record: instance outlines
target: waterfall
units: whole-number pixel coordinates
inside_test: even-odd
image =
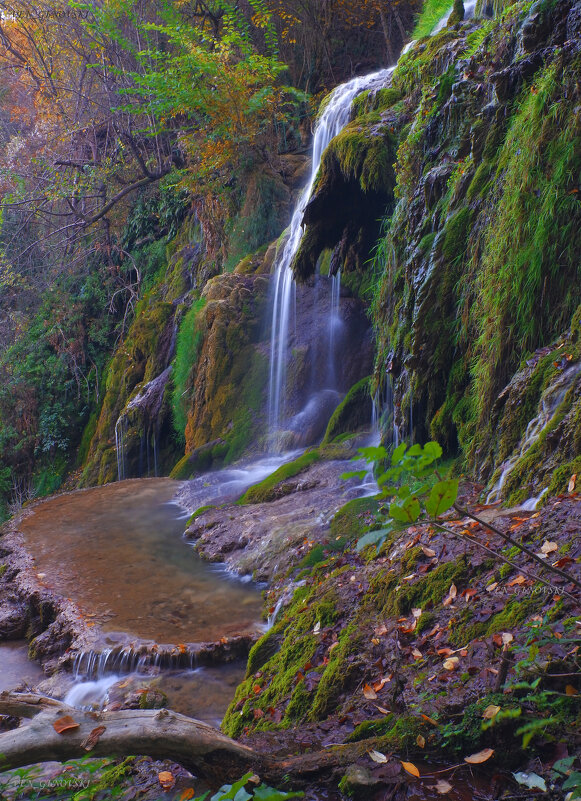
[[[543,392],[539,401],[536,416],[529,422],[522,438],[511,456],[502,466],[499,477],[487,496],[486,503],[490,504],[502,500],[502,491],[508,477],[518,462],[534,444],[539,438],[542,432],[553,418],[564,399],[565,395],[581,370],[581,361],[564,371],[555,378]],[[524,504],[522,508],[528,510],[534,510],[547,490],[545,489],[535,498],[531,499]]]
[[[115,423],[115,444],[117,463],[117,472],[119,481],[124,480],[126,476],[125,443],[125,437],[127,432],[128,424],[127,417],[123,411]]]
[[[330,142],[349,121],[352,101],[361,91],[382,86],[395,68],[391,67],[350,81],[337,87],[330,95],[317,123],[314,133],[312,165],[310,178],[296,205],[280,257],[276,260],[272,312],[270,366],[268,404],[269,441],[274,445],[283,420],[286,383],[287,353],[289,345],[289,327],[293,312],[295,285],[292,269],[292,263],[301,243],[303,232],[302,223],[304,212],[311,197],[323,153]],[[332,286],[338,309],[340,278]]]
[[[341,324],[340,310],[341,270],[339,269],[335,275],[331,277],[331,300],[328,321],[328,363],[327,374],[328,386],[335,389],[337,385],[336,362],[336,347],[337,334]]]

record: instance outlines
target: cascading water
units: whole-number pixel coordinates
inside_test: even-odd
[[[539,438],[542,432],[554,417],[568,390],[581,370],[581,361],[565,370],[546,388],[540,399],[537,410],[537,415],[529,422],[524,435],[513,454],[503,465],[499,477],[487,496],[486,503],[493,503],[502,499],[502,492],[508,477],[518,462],[534,444]],[[548,489],[544,489],[536,498],[531,499],[523,504],[522,509],[533,511]]]
[[[295,208],[282,252],[276,263],[272,311],[271,355],[270,366],[268,412],[269,436],[271,447],[276,447],[278,433],[283,423],[290,321],[293,315],[294,283],[292,263],[301,243],[303,233],[302,224],[303,216],[312,193],[323,153],[330,142],[349,121],[353,99],[362,91],[382,87],[395,68],[391,67],[350,81],[338,87],[332,92],[315,128],[311,176]],[[336,300],[336,314],[337,319],[340,288],[340,277],[332,286],[332,297],[330,327],[334,325],[333,304]]]

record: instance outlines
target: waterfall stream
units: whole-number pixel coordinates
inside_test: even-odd
[[[286,385],[290,325],[293,314],[293,302],[295,295],[295,285],[292,269],[292,264],[301,242],[303,234],[302,222],[304,213],[312,194],[323,154],[328,145],[350,120],[352,102],[361,91],[382,87],[395,68],[391,67],[352,80],[339,86],[331,93],[317,123],[314,133],[312,165],[310,178],[296,205],[288,231],[287,238],[275,268],[271,336],[271,351],[268,402],[269,441],[276,450],[278,434],[284,421],[284,404]],[[333,329],[339,316],[340,277],[336,276],[331,283],[331,309],[328,327],[330,345],[334,350],[334,338]],[[335,356],[334,351],[329,357],[329,369],[326,381],[336,380],[334,366]],[[323,389],[335,390],[336,386],[327,384]]]

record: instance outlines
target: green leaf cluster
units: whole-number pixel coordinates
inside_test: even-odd
[[[458,493],[458,479],[442,480],[437,471],[437,463],[442,455],[442,448],[437,442],[431,441],[424,445],[416,444],[409,447],[403,442],[389,455],[384,446],[372,446],[359,449],[359,455],[374,466],[381,497],[390,501],[386,508],[389,516],[385,527],[368,533],[358,540],[357,547],[358,552],[368,545],[374,544],[379,549],[389,534],[403,529],[422,518],[424,522],[437,519],[451,508],[456,501]],[[344,474],[343,478],[357,477],[362,478],[367,471],[363,470]]]
[[[246,788],[253,776],[253,773],[247,773],[240,780],[233,784],[228,784],[224,785],[211,797],[210,801],[249,801],[254,798],[257,801],[285,801],[288,799],[304,797],[304,793],[300,792],[286,792],[278,790],[268,786],[263,783],[259,786],[249,792]],[[204,801],[209,794],[207,793],[193,801]]]

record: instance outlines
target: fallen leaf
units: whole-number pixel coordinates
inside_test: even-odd
[[[493,582],[493,583],[487,586],[486,589],[487,592],[493,592],[498,586],[498,582]]]
[[[432,549],[428,547],[422,545],[421,548],[425,556],[432,558],[436,556],[436,552]]]
[[[443,648],[437,649],[437,653],[438,655],[447,656],[452,656],[455,652],[451,649],[449,647],[445,647]]]
[[[390,714],[390,710],[378,705],[376,705],[376,708],[380,713],[385,715]]]
[[[179,797],[179,801],[188,801],[194,797],[195,792],[193,788],[185,788]]]
[[[547,792],[547,788],[545,780],[535,773],[528,773],[520,771],[512,774],[518,783],[530,789],[539,789],[543,792]]]
[[[565,686],[565,692],[567,696],[574,696],[578,695],[578,692],[576,688],[569,684]]]
[[[419,608],[412,608],[412,614],[414,618],[420,618],[422,613],[422,610]]]
[[[558,550],[558,543],[546,540],[541,547],[541,552],[545,554],[549,554],[557,550]]]
[[[367,700],[377,700],[377,694],[374,690],[370,685],[366,683],[363,687],[363,694]]]
[[[490,704],[484,711],[482,716],[484,719],[491,720],[497,715],[501,708],[501,707],[496,705]]]
[[[450,671],[454,671],[458,668],[459,658],[457,657],[452,657],[444,661],[443,666],[446,670]]]
[[[315,626],[314,625],[313,633],[318,634],[321,628],[321,624],[320,622],[321,621],[317,622]]]
[[[106,731],[106,727],[101,725],[93,729],[90,733],[86,739],[81,742],[81,746],[84,750],[89,751],[93,749],[97,743],[101,735]]]
[[[409,581],[413,580],[416,576],[416,574],[414,573],[412,573],[402,579],[404,581]]]
[[[388,630],[384,623],[382,624],[374,630],[374,634],[377,638],[386,634]]]
[[[503,632],[501,636],[502,636],[502,642],[505,646],[506,645],[510,644],[514,639],[514,637],[512,633],[508,632]]]
[[[159,782],[163,789],[171,789],[175,783],[175,779],[172,773],[168,771],[163,771],[158,774],[158,778]]]
[[[516,578],[509,582],[507,586],[510,587],[517,585],[521,585],[525,583],[526,579],[524,575],[520,574],[516,577]]]
[[[416,737],[416,742],[419,747],[423,749],[425,746],[426,741],[424,737],[420,734]]]
[[[388,683],[391,679],[387,677],[383,677],[380,681],[374,683],[373,685],[373,689],[375,692],[379,692],[382,690],[386,683]]]
[[[477,590],[472,588],[470,588],[465,591],[464,595],[467,602],[473,597],[477,595]]]
[[[553,567],[557,567],[561,568],[566,566],[574,562],[574,561],[575,560],[568,556],[564,556],[559,559],[552,564]]]
[[[438,722],[432,718],[422,713],[421,712],[421,717],[425,720],[431,724],[435,726],[439,726]]]
[[[417,767],[413,763],[409,762],[401,761],[401,765],[402,765],[405,771],[414,776],[420,778],[420,773]]]
[[[373,750],[368,752],[371,759],[375,762],[380,764],[384,764],[388,762],[388,759],[386,755],[380,752]]]
[[[573,474],[570,479],[568,485],[568,492],[571,493],[575,490],[576,484],[577,474]]]
[[[455,584],[452,584],[451,586],[448,594],[450,598],[454,599],[457,595],[457,588]]]
[[[464,761],[470,764],[480,764],[486,761],[492,757],[494,753],[494,749],[486,748],[481,751],[464,758]]]
[[[440,779],[435,786],[436,792],[440,794],[446,794],[450,792],[453,788],[446,780]]]
[[[80,724],[75,721],[71,716],[67,715],[58,719],[53,723],[53,727],[55,731],[59,734],[63,734],[67,731],[79,728]]]
[[[413,648],[411,652],[413,656],[416,660],[423,659],[423,656],[421,652],[416,648]]]

